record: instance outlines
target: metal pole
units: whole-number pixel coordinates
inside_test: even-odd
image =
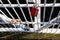
[[[35,22],[39,21],[38,22],[40,23],[41,21],[41,14],[40,16],[41,12],[41,8],[39,7],[38,6],[39,11],[37,17],[35,17]],[[37,28],[41,28],[41,24],[36,25],[38,24],[35,24],[34,29],[37,30],[39,29]],[[41,0],[36,0],[36,1],[38,5],[39,6],[41,2]]]

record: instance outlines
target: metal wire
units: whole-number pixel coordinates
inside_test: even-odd
[[[54,10],[54,6],[56,2],[56,0],[54,0],[51,12],[49,20],[49,22],[52,16],[52,14]],[[54,27],[54,24],[51,31],[51,33]]]
[[[43,24],[44,26],[45,16],[46,7],[45,7],[47,0],[44,1],[44,5],[43,16]],[[42,31],[43,33],[43,30]]]
[[[21,19],[18,14],[14,8],[13,6],[12,8],[19,19],[21,23],[22,22]],[[7,0],[9,3],[11,6],[11,2],[8,0]]]
[[[51,18],[54,8],[54,6],[56,2],[56,0],[54,0],[51,11],[48,23],[49,25]],[[51,27],[49,26],[48,25],[46,32],[48,32],[48,27]]]
[[[36,9],[37,7],[38,9],[38,5],[37,0],[35,0]],[[37,15],[37,25],[39,30],[39,26],[38,19],[39,21],[38,17]],[[37,32],[38,32],[38,31],[37,30]]]
[[[59,27],[57,27],[55,32],[54,32],[55,34],[58,30],[60,26],[60,22],[58,26]],[[56,19],[58,20],[55,21],[59,20],[58,15],[59,17],[60,12],[59,10],[59,12]]]
[[[7,17],[7,16],[1,9],[0,11],[5,17],[6,15],[6,18],[9,20]],[[13,29],[8,23],[7,25],[8,25]],[[6,22],[6,21],[5,20],[5,22]],[[7,26],[6,26],[6,27],[7,27]]]
[[[18,5],[19,4],[11,4],[12,5],[8,4],[2,4],[5,6],[2,6],[0,3],[0,7],[3,7],[3,8],[6,7],[10,8],[11,7],[19,7]],[[27,6],[27,4],[20,4],[19,3],[20,7],[28,7],[32,7],[36,4],[28,4],[29,5]],[[46,3],[45,7],[52,7],[53,3],[48,3],[50,4]],[[56,7],[60,7],[60,3],[57,3],[53,6]],[[38,4],[40,5],[36,7],[44,7],[44,4]]]
[[[37,8],[38,7],[37,2],[37,0],[35,0],[35,5],[33,7],[35,6]],[[37,26],[39,30],[38,18],[38,15],[36,18],[37,18]]]
[[[28,8],[29,13],[30,17],[32,23],[33,21],[31,14],[29,6]],[[28,7],[28,0],[26,0],[27,5]],[[32,24],[33,28],[34,28],[34,24]],[[34,30],[35,30],[36,29],[34,29]]]
[[[6,10],[12,18],[12,19],[16,20],[15,19],[11,14],[7,8],[5,7]],[[2,1],[0,0],[1,4],[4,6]],[[17,27],[13,24],[13,25],[15,28]]]
[[[20,6],[19,0],[16,0],[21,11],[25,20],[28,27],[29,27],[29,25],[24,13],[21,7]]]
[[[28,4],[28,0],[26,0],[26,2],[27,4],[25,6],[23,6],[24,5],[19,3],[19,0],[17,0],[17,2],[18,4],[16,4],[16,6],[15,6],[15,3],[13,7],[13,4],[11,4],[10,0],[8,0],[9,4],[8,6],[4,6],[5,4],[3,4],[3,2],[0,0],[1,4],[3,5],[1,7],[4,7],[9,14],[12,17],[12,19],[14,19],[15,20],[15,18],[11,14],[9,11],[6,7],[9,7],[9,6],[12,7],[13,10],[19,19],[20,20],[22,19],[19,16],[14,7],[19,7],[23,15],[26,22],[26,23],[28,26],[29,27],[29,23],[28,23],[28,20],[26,18],[25,14],[24,14],[23,9],[21,7],[28,7],[28,11],[29,11],[30,19],[31,19],[31,25],[33,22],[31,15],[30,14],[31,13],[29,7],[33,7]],[[59,6],[60,7],[60,4],[59,5],[54,3],[56,3],[56,0],[54,0],[53,5],[52,4],[48,5],[46,4],[46,0],[44,1],[44,4],[41,4],[39,6],[36,7],[44,7],[44,11],[43,11],[43,24],[45,24],[44,20],[45,20],[45,11],[46,11],[46,7],[49,7],[52,6],[51,13],[50,14],[49,20],[48,23],[50,23],[50,21],[52,16],[52,14],[54,10],[54,7]],[[56,30],[55,33],[58,31],[58,28],[60,27],[60,24],[58,26]],[[36,24],[39,26],[38,24],[40,24],[40,23],[38,23],[38,16],[37,16],[37,23]],[[54,27],[54,24],[50,33],[51,33]],[[48,27],[47,28],[46,34],[48,32]],[[16,28],[14,24],[14,27]],[[36,0],[36,2],[38,1]],[[3,12],[0,12],[3,13]],[[6,15],[6,14],[3,14]],[[3,25],[6,26],[6,25]],[[37,3],[36,3],[38,5]],[[21,22],[22,23],[22,21]],[[49,27],[51,27],[49,26]],[[34,5],[34,4],[33,4]],[[22,5],[22,6],[21,5]],[[60,13],[60,12],[59,12]],[[57,17],[58,18],[58,17]],[[35,23],[34,23],[35,24]]]
[[[21,25],[22,21],[18,14],[14,8],[13,6],[12,8],[13,10],[17,16],[20,21],[20,23]],[[9,3],[11,6],[11,2],[8,0],[7,0]],[[19,25],[19,26],[20,26],[20,25]]]

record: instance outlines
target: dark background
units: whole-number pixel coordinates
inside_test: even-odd
[[[45,21],[46,23],[49,19],[50,14],[52,7],[46,7],[46,11],[45,14],[46,12],[45,17]],[[26,17],[28,21],[31,21],[27,7],[23,7],[25,8],[22,8]],[[52,19],[57,16],[58,13],[60,9],[60,7],[54,7],[54,12],[53,10],[52,18],[50,19]],[[15,7],[16,10],[18,14],[22,20],[22,21],[26,21],[25,20],[22,14],[20,9],[18,8],[20,7]],[[14,18],[18,18],[17,17],[15,13],[12,9],[13,8],[8,8],[8,9],[14,17]],[[12,18],[11,17],[5,9],[5,8],[0,7],[2,8],[0,8],[8,17]],[[42,17],[41,21],[43,21],[43,11],[44,7],[41,7],[41,19]],[[24,0],[20,0],[18,1],[22,4],[26,4],[26,1]],[[10,0],[12,4],[17,4],[16,0]],[[9,4],[7,0],[2,0],[4,4]],[[53,3],[54,0],[47,0],[47,3]],[[60,0],[56,0],[58,1],[55,3],[60,3]],[[41,3],[44,3],[44,0],[41,0]],[[31,5],[33,3],[32,1]],[[31,25],[30,25],[31,27],[33,26]],[[30,7],[30,9],[31,9],[31,8]],[[34,19],[34,18],[33,17],[33,19]]]

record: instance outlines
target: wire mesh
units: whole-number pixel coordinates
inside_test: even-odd
[[[7,0],[9,4],[4,4],[2,0],[0,0],[1,4],[0,4],[0,7],[5,8],[5,10],[8,12],[9,15],[11,16],[11,18],[15,20],[14,16],[10,12],[7,7],[12,8],[18,18],[20,20],[20,23],[19,24],[23,24],[24,25],[24,24],[27,24],[27,26],[25,26],[30,28],[30,31],[29,32],[33,31],[32,32],[35,32],[36,31],[37,32],[38,31],[38,32],[41,32],[41,30],[43,30],[42,32],[44,32],[44,29],[46,29],[45,33],[48,33],[48,30],[50,33],[52,33],[54,29],[54,25],[58,24],[58,26],[56,30],[54,33],[56,33],[58,31],[58,28],[60,27],[60,24],[59,23],[52,23],[55,20],[51,21],[52,15],[54,10],[54,7],[60,7],[60,3],[56,3],[56,0],[54,0],[54,2],[53,3],[49,3],[50,4],[46,3],[47,2],[47,0],[44,0],[44,3],[43,4],[41,3],[38,5],[38,3],[37,3],[39,1],[35,0],[34,4],[30,4],[28,3],[30,1],[26,0],[26,4],[21,4],[19,1],[19,0],[16,0],[17,4],[12,4],[10,0]],[[31,16],[31,10],[30,10],[30,7],[34,7],[34,5],[38,5],[37,8],[40,7],[40,8],[43,7],[44,9],[43,9],[43,22],[40,21],[42,19],[40,18],[40,20],[38,20],[38,15],[36,20],[37,20],[37,22],[33,21],[32,16]],[[48,19],[49,21],[48,22],[45,22],[45,17],[46,17],[46,7],[52,7],[50,14],[49,19]],[[28,12],[29,12],[28,14],[29,14],[31,21],[30,23],[27,19],[23,10],[22,7],[27,7],[28,8]],[[21,12],[25,20],[25,22],[22,21],[21,17],[19,15],[17,12],[14,7],[19,7],[19,9],[21,10]],[[15,24],[12,24],[14,26],[14,28],[11,27],[9,24],[7,23],[15,32],[20,31],[20,29],[19,28],[16,28],[16,25]],[[4,16],[8,17],[1,9],[0,11]],[[34,25],[37,24],[37,27],[36,28],[38,27],[38,30],[36,30],[34,29]],[[33,28],[30,28],[29,24],[32,24]],[[50,31],[49,31],[49,28],[50,26],[53,26]],[[43,24],[41,28],[39,28],[39,24],[41,25],[41,24]],[[10,30],[10,32],[12,31],[13,32],[11,29],[9,29]],[[8,20],[10,20],[7,18]],[[40,21],[39,23],[38,21]],[[58,13],[59,16],[59,13]],[[42,15],[40,14],[40,15]],[[57,16],[57,17],[59,17]],[[40,9],[41,10],[41,9]],[[41,17],[41,16],[40,16]],[[10,23],[11,24],[11,23]],[[20,26],[20,25],[19,25]],[[4,27],[3,27],[4,28]],[[14,28],[15,28],[15,29]],[[16,29],[16,30],[15,29]],[[26,32],[27,32],[27,31]]]

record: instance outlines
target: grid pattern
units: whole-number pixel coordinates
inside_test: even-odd
[[[16,4],[15,3],[13,5],[10,0],[7,0],[8,3],[7,4],[4,4],[3,0],[0,0],[0,8],[4,8],[6,12],[6,10],[10,17],[11,17],[11,19],[14,19],[15,20],[16,18],[12,15],[12,13],[8,10],[8,8],[11,8],[14,11],[15,15],[18,19],[21,20],[21,22],[19,24],[26,24],[27,25],[27,27],[30,27],[30,24],[32,25],[33,28],[30,28],[30,31],[25,31],[20,28],[16,28],[16,25],[15,24],[12,24],[7,22],[5,23],[4,22],[0,23],[0,24],[3,24],[3,25],[0,25],[1,26],[0,30],[1,32],[39,32],[40,33],[40,32],[43,32],[43,33],[59,33],[59,31],[60,30],[59,27],[60,27],[60,24],[59,23],[60,23],[59,18],[60,18],[60,11],[57,13],[57,16],[55,18],[51,19],[52,18],[52,15],[54,10],[54,7],[60,7],[60,3],[56,3],[57,2],[57,0],[54,0],[54,2],[53,3],[50,3],[48,4],[48,3],[46,3],[47,2],[47,0],[45,0],[43,4],[41,4],[41,2],[38,2],[38,0],[35,0],[33,4],[29,4],[28,2],[30,1],[26,0],[26,4],[21,4],[19,0],[16,0]],[[33,7],[34,5],[37,5],[38,10],[39,9],[39,11],[37,17],[34,17],[34,22],[32,17],[31,14],[30,14],[31,12],[30,12],[30,7]],[[45,22],[45,17],[46,17],[46,7],[52,7],[51,12],[50,12],[49,19],[48,19],[48,22]],[[28,13],[29,14],[29,19],[31,20],[29,22],[26,16],[27,14],[26,15],[23,9],[24,7],[27,7]],[[18,14],[17,10],[15,9],[16,6],[20,10],[25,21],[22,21],[21,16],[18,16],[21,15],[21,14]],[[6,13],[1,10],[0,11],[1,14],[5,15],[6,17],[9,17],[6,15]],[[43,7],[43,17],[41,18],[41,9]],[[56,29],[54,29],[55,25],[58,25],[58,27]],[[10,28],[9,28],[5,24],[7,24]],[[48,28],[52,26],[52,28]],[[4,28],[4,25],[6,28]],[[36,30],[36,28],[39,28]],[[39,0],[39,1],[41,1],[41,0]],[[9,20],[8,18],[7,18]],[[11,26],[11,25],[13,25]],[[43,20],[42,19],[43,19]],[[42,20],[42,21],[41,21]],[[10,25],[11,24],[11,25]],[[12,26],[13,26],[13,27]],[[45,30],[45,31],[44,31]],[[47,31],[48,30],[48,31]]]

